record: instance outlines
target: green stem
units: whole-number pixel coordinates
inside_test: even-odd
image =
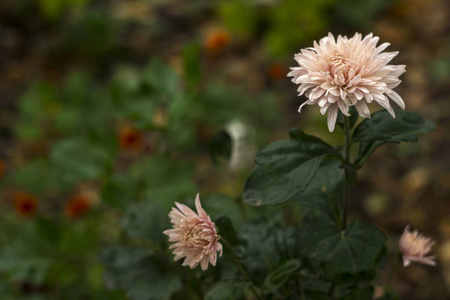
[[[242,217],[243,215],[244,220],[248,220],[248,215],[245,207],[243,201],[242,197],[236,197],[235,200],[237,203],[241,211]]]
[[[222,237],[220,239],[226,247],[228,247],[231,253],[231,257],[233,261],[236,265],[246,281],[250,284],[250,287],[256,299],[261,300],[262,300],[256,288],[256,287],[246,271],[240,261],[236,257],[234,253],[234,251],[231,245]]]
[[[332,283],[329,289],[328,294],[328,296],[331,300],[333,297],[334,291],[336,286],[335,282],[332,282]]]
[[[395,259],[393,261],[390,268],[389,272],[388,279],[386,287],[386,290],[390,290],[391,288],[391,284],[393,276],[394,270],[396,266],[400,261],[400,259],[399,259],[401,255],[398,253],[396,253]]]
[[[350,150],[351,146],[350,139],[350,126],[348,117],[344,115],[344,168],[345,172],[344,185],[343,197],[342,214],[342,230],[345,230],[347,226],[347,218],[349,191],[349,184],[348,180],[349,176],[349,169],[351,164],[350,161]]]

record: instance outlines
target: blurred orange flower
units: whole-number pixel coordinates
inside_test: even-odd
[[[82,195],[75,195],[67,201],[65,208],[65,214],[68,218],[73,219],[75,219],[81,217],[87,213],[90,209],[91,208],[91,204],[90,200],[86,197]]]
[[[123,126],[119,131],[118,136],[120,145],[122,149],[127,150],[140,150],[143,144],[143,137],[142,132],[141,132],[134,128],[130,126]]]
[[[38,202],[36,196],[33,195],[26,192],[20,191],[15,194],[14,199],[14,206],[16,211],[20,216],[25,217],[30,217],[34,215],[38,207]]]
[[[229,33],[223,30],[217,30],[212,32],[206,37],[205,46],[208,52],[212,54],[216,54],[220,52],[228,45],[230,41],[230,37]]]

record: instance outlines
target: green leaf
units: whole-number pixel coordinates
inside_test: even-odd
[[[157,59],[152,59],[144,72],[143,77],[143,82],[163,96],[174,97],[179,94],[182,89],[181,88],[178,76],[175,72],[173,68],[161,61]]]
[[[360,282],[367,282],[373,279],[377,267],[382,261],[386,254],[385,235],[378,229],[370,225],[359,222],[352,223],[345,231],[341,231],[336,224],[326,217],[320,214],[313,214],[311,213],[304,218],[301,228],[301,239],[300,241],[304,255],[309,258],[315,267],[319,269],[326,280],[330,280],[340,284],[344,284],[353,285]]]
[[[131,180],[126,174],[115,174],[108,177],[103,184],[101,193],[102,201],[106,203],[114,208],[122,210],[136,199],[136,191],[137,189],[135,181]]]
[[[221,1],[217,7],[219,16],[221,20],[229,30],[238,36],[245,37],[251,36],[255,29],[257,24],[258,19],[258,15],[256,10],[251,4],[244,1],[236,0],[230,1]]]
[[[241,229],[239,233],[240,242],[246,250],[245,255],[247,258],[243,263],[250,276],[255,282],[258,285],[262,284],[269,273],[280,262],[298,257],[299,250],[298,233],[296,229],[292,227],[284,226],[280,222],[265,218],[259,218],[251,221],[245,224]]]
[[[111,289],[124,288],[132,284],[134,278],[142,273],[143,265],[149,261],[149,259],[153,252],[147,249],[118,247],[117,246],[105,249],[100,253],[99,260],[107,267],[107,271],[105,275],[105,283],[107,287]]]
[[[206,293],[205,298],[207,300],[214,300],[245,299],[246,292],[250,287],[249,283],[244,282],[226,281],[222,281],[213,286],[213,288]]]
[[[200,48],[198,44],[192,43],[185,47],[183,53],[183,57],[184,67],[186,78],[190,86],[193,87],[197,84],[200,79],[201,73],[199,56],[200,54]]]
[[[307,212],[311,211],[318,212],[327,213],[330,218],[334,218],[336,221],[339,220],[339,208],[341,204],[344,175],[344,170],[341,166],[341,162],[334,159],[324,159],[318,169],[309,186],[305,189],[303,193],[295,195],[292,199],[295,203],[297,203]]]
[[[162,232],[170,227],[167,214],[163,212],[159,205],[148,201],[132,204],[127,210],[123,219],[122,224],[126,231],[130,236],[149,239],[155,241],[161,241],[164,237]]]
[[[218,230],[219,235],[225,239],[231,246],[237,246],[239,243],[234,227],[231,221],[228,217],[224,216],[220,216],[215,222],[216,226]]]
[[[351,143],[360,143],[358,156],[355,162],[361,166],[361,162],[368,158],[373,151],[378,147],[386,143],[415,142],[419,138],[416,136],[433,131],[436,128],[434,123],[423,118],[419,115],[411,112],[400,110],[395,110],[396,118],[392,118],[386,110],[375,112],[370,119],[366,119],[357,126],[354,131],[352,136]]]
[[[267,276],[264,282],[263,286],[263,290],[271,292],[275,291],[281,287],[289,278],[294,272],[300,268],[301,264],[300,260],[296,259],[292,259],[284,262],[273,269],[271,271]]]
[[[83,139],[73,138],[75,139],[66,139],[54,144],[51,151],[50,158],[54,173],[55,179],[61,184],[69,186],[77,183],[82,180],[99,178],[104,170],[106,162],[110,159],[109,154],[97,145],[94,145]]]
[[[164,155],[152,155],[150,158],[139,161],[130,168],[128,175],[133,182],[138,186],[140,194],[144,199],[147,198],[159,204],[163,209],[168,211],[175,201],[182,201],[187,197],[194,199],[198,189],[191,180],[193,169],[192,163],[186,160],[177,159]]]
[[[24,189],[29,192],[34,193],[38,195],[42,195],[46,190],[51,182],[49,171],[49,166],[48,161],[42,159],[38,159],[33,161],[22,167],[12,174],[11,179],[12,183]]]
[[[127,295],[130,299],[135,300],[169,300],[171,297],[171,295],[182,287],[180,274],[172,273],[167,273],[160,275],[155,272],[148,272],[147,275],[132,283],[128,290]]]
[[[105,285],[111,289],[123,288],[127,290],[127,297],[134,300],[168,300],[172,294],[182,287],[181,276],[174,272],[168,272],[163,264],[168,262],[161,262],[166,258],[155,257],[152,251],[148,249],[135,248],[113,247],[103,251],[100,256],[100,261],[107,266],[105,277]]]
[[[270,204],[276,205],[291,199],[295,194],[300,194],[307,188],[315,174],[323,158],[327,156],[340,157],[339,151],[318,138],[306,134],[299,130],[290,130],[290,139],[276,142],[271,144],[262,150],[256,157],[256,166],[249,175],[245,183],[243,197],[244,201],[249,204],[257,206]]]
[[[51,252],[54,248],[54,244],[52,240],[43,239],[34,223],[24,223],[16,230],[16,234],[0,249],[0,275],[8,278],[13,281],[24,282],[28,282],[32,284],[39,285],[44,283],[52,263],[51,258]]]

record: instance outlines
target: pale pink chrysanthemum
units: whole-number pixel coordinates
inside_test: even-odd
[[[314,41],[314,47],[303,49],[293,57],[298,63],[300,67],[293,67],[287,76],[293,76],[292,81],[300,85],[298,88],[299,96],[304,95],[309,99],[299,107],[299,113],[304,105],[319,105],[322,114],[328,111],[327,122],[331,133],[334,129],[339,109],[344,115],[349,116],[349,107],[354,106],[361,117],[370,118],[370,111],[366,103],[376,102],[386,109],[395,119],[395,113],[390,105],[388,97],[396,103],[400,108],[405,109],[404,101],[393,89],[402,81],[397,78],[405,71],[405,65],[387,65],[399,52],[388,52],[382,53],[390,44],[384,43],[377,47],[379,37],[374,37],[372,33],[362,39],[362,35],[357,33],[351,38],[339,35],[336,40],[330,32],[327,37],[322,38],[318,43]]]
[[[405,229],[399,241],[399,249],[403,256],[403,263],[404,267],[408,266],[412,262],[416,262],[428,265],[435,266],[436,264],[434,256],[425,256],[431,249],[434,243],[431,239],[422,235],[416,230],[410,232],[410,228],[408,224]]]
[[[222,245],[218,241],[220,237],[218,233],[215,225],[202,207],[200,201],[199,194],[196,195],[195,203],[197,214],[186,205],[175,202],[177,208],[173,207],[169,215],[170,219],[173,224],[173,229],[165,230],[163,233],[169,236],[169,241],[174,243],[170,247],[175,255],[175,261],[185,257],[182,266],[189,266],[191,269],[200,264],[202,270],[206,270],[209,262],[215,267],[217,258],[217,250],[220,257],[222,254]]]

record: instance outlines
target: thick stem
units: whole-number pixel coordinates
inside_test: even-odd
[[[344,168],[345,172],[344,185],[343,195],[342,216],[342,230],[345,230],[347,226],[347,215],[348,207],[349,189],[350,185],[348,180],[349,176],[350,160],[350,150],[351,146],[350,139],[350,126],[348,117],[344,116]]]
[[[256,299],[261,300],[262,300],[256,288],[256,287],[246,271],[240,261],[236,257],[234,253],[234,251],[231,245],[222,237],[221,236],[221,241],[229,249],[231,253],[231,257],[233,261],[238,268],[241,273],[246,281],[250,284],[250,287]]]

